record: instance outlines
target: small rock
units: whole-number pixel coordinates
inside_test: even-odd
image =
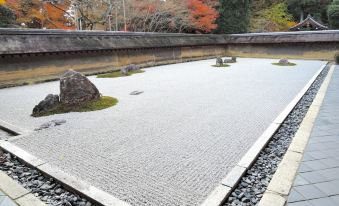
[[[124,67],[123,69],[122,67],[120,71],[122,75],[127,76],[128,75],[128,71],[127,67]]]
[[[143,93],[143,91],[134,91],[129,94],[131,95],[139,95]]]
[[[46,96],[44,100],[43,100],[37,105],[33,108],[33,111],[32,116],[37,116],[41,114],[42,113],[46,112],[51,111],[56,108],[59,104],[59,96],[57,95],[50,94]]]
[[[58,126],[66,123],[66,120],[52,120],[51,122],[52,122],[56,125],[54,126]]]

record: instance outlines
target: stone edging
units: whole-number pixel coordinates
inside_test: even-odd
[[[22,134],[30,133],[28,131],[21,128],[15,126],[0,119],[0,129],[1,129],[15,136],[20,135],[24,135]]]
[[[238,163],[227,175],[221,182],[210,194],[200,206],[217,206],[222,205],[232,192],[248,169],[250,169],[260,153],[265,147],[275,133],[290,113],[298,103],[320,74],[325,68],[326,64],[320,68],[312,78],[305,86],[286,107],[279,115],[264,132],[241,159]]]
[[[42,173],[52,178],[58,182],[68,190],[86,198],[96,204],[103,206],[131,206],[128,203],[118,199],[109,194],[74,177],[65,173],[57,168],[52,166],[46,162],[41,160],[30,154],[18,147],[7,141],[0,140],[0,148],[9,153],[15,156],[22,161],[28,165],[38,170]],[[1,177],[0,180],[1,183]]]
[[[259,206],[269,206],[273,205],[278,206],[283,206],[285,205],[290,191],[293,185],[295,177],[297,173],[300,164],[302,160],[303,154],[306,147],[311,134],[313,128],[313,124],[317,116],[321,106],[324,98],[334,70],[334,66],[332,66],[329,71],[327,76],[319,90],[315,98],[306,115],[293,139],[291,144],[288,149],[284,157],[272,179],[259,204]]]
[[[24,188],[16,182],[10,177],[5,174],[4,172],[0,171],[0,189],[10,198],[19,205],[22,206],[46,206],[46,204],[36,197],[30,192]]]

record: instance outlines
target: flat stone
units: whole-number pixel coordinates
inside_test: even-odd
[[[280,164],[267,189],[275,193],[287,196],[289,193],[294,181],[297,171],[298,168],[302,158],[302,155],[299,153],[289,151],[285,154],[284,158]]]
[[[218,206],[224,201],[227,196],[231,191],[231,188],[223,185],[219,185],[219,186],[215,188],[209,196],[205,200],[200,206]]]
[[[139,95],[143,93],[143,91],[134,91],[129,94],[131,95]]]
[[[24,196],[17,199],[16,200],[17,204],[20,206],[46,206],[46,204],[44,203],[39,199],[32,194],[28,194]]]
[[[258,205],[259,206],[285,206],[286,200],[285,198],[281,196],[270,192],[266,192],[263,196],[261,200]]]
[[[0,187],[3,192],[7,194],[10,198],[15,199],[25,195],[29,193],[29,191],[25,189],[11,178],[4,173],[5,172],[0,171]]]
[[[0,197],[0,206],[17,206],[17,204],[12,200],[8,197],[6,196],[2,196],[4,197]]]
[[[238,166],[235,166],[222,181],[222,184],[231,188],[232,188],[238,183],[245,172],[246,170],[246,168]]]

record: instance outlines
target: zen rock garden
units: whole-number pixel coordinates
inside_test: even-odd
[[[0,90],[0,96],[2,97],[0,115],[10,123],[31,131],[17,138],[8,138],[9,142],[47,163],[74,177],[102,190],[117,199],[132,205],[144,206],[151,205],[201,205],[233,168],[271,124],[299,93],[326,62],[321,61],[287,60],[279,63],[295,63],[295,69],[280,69],[272,63],[280,60],[266,59],[221,57],[219,58],[152,67],[144,74],[129,76],[143,71],[135,65],[130,65],[119,70],[105,74],[107,78],[87,77],[78,72],[71,70],[64,73],[57,81]],[[259,155],[257,160],[225,200],[223,206],[243,205],[254,206],[260,201],[279,164],[328,70],[324,70],[267,145]],[[45,177],[41,172],[22,163],[14,156],[6,152],[0,158],[0,169],[29,190],[37,192],[36,196],[50,205],[84,206],[95,205],[90,199],[69,191],[53,178]],[[212,64],[230,65],[232,69],[211,69]],[[110,108],[117,103],[118,98],[120,103],[116,107]]]

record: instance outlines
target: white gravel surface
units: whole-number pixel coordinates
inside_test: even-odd
[[[71,113],[39,118],[34,118],[29,116],[33,107],[49,93],[58,93],[59,82],[53,82],[0,90],[0,119],[20,127],[31,130],[46,122],[55,119],[65,119],[67,124],[33,133],[29,136],[13,140],[15,144],[40,158],[50,162],[66,172],[90,183],[133,205],[197,205],[204,200],[213,189],[240,159],[268,126],[297,94],[325,62],[295,60],[297,67],[278,67],[270,64],[278,60],[240,58],[237,63],[227,68],[210,67],[216,60],[209,60],[155,67],[146,70],[146,72],[128,77],[111,79],[101,79],[91,78],[102,94],[120,99],[118,105],[105,110],[85,113]],[[136,97],[129,94],[136,90],[145,92]]]

